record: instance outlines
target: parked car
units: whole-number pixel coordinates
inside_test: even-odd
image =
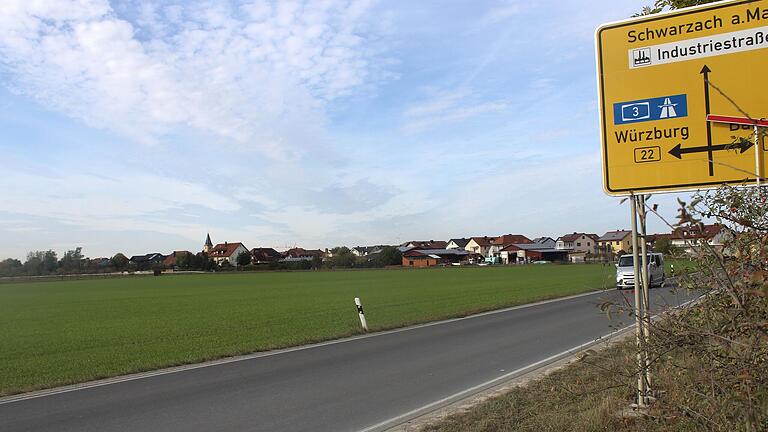
[[[617,289],[630,288],[634,288],[634,270],[633,255],[627,254],[620,257],[616,265],[616,285]],[[663,286],[666,278],[664,264],[664,258],[662,253],[648,253],[649,278],[649,283],[650,287],[658,286],[659,287]]]

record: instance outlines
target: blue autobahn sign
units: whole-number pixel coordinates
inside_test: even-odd
[[[654,121],[687,116],[687,99],[685,94],[680,94],[626,102],[614,103],[613,107],[614,115],[614,124],[619,125],[629,123],[633,123],[649,121]]]

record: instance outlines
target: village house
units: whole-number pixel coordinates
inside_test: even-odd
[[[170,269],[177,267],[177,258],[185,254],[192,254],[188,251],[175,251],[170,254],[166,256],[162,263],[163,267]]]
[[[701,226],[695,225],[687,227],[681,227],[674,229],[670,237],[672,246],[683,250],[690,253],[695,248],[707,244],[716,247],[722,248],[723,245],[732,234],[728,228],[721,224],[710,224]]]
[[[543,237],[534,238],[532,242],[534,243],[541,244],[547,244],[556,245],[556,240],[552,238],[547,236],[543,236]]]
[[[595,234],[574,232],[571,234],[567,234],[562,236],[557,239],[555,249],[575,251],[587,253],[596,255],[598,248],[598,241],[599,237]]]
[[[383,249],[388,246],[384,245],[377,245],[375,246],[357,246],[351,249],[352,254],[358,257],[364,257],[366,256],[380,253]]]
[[[233,266],[237,266],[237,258],[242,252],[251,253],[241,242],[230,243],[226,242],[224,243],[220,243],[209,250],[208,255],[217,265],[221,265],[225,262]]]
[[[251,250],[252,264],[265,264],[273,262],[280,260],[282,256],[279,252],[272,248],[254,248]]]
[[[602,236],[598,238],[598,252],[600,255],[604,255],[609,258],[613,258],[618,253],[628,253],[631,249],[631,231],[625,230],[616,230],[607,232]]]
[[[486,258],[489,254],[489,251],[491,247],[491,240],[494,238],[485,236],[483,237],[471,237],[469,241],[466,245],[464,249],[472,254],[480,255]]]
[[[562,236],[557,239],[555,248],[559,250],[566,250],[569,254],[569,261],[574,262],[584,262],[588,256],[593,256],[598,255],[598,241],[599,237],[595,234],[574,232],[571,234],[567,234]]]
[[[657,243],[661,240],[665,240],[669,241],[670,246],[672,244],[671,239],[672,234],[666,233],[661,234],[651,234],[646,236],[646,240],[647,246],[649,250],[656,250]]]
[[[446,249],[465,249],[466,246],[470,239],[468,238],[454,238],[456,239],[451,239],[447,242]]]
[[[501,262],[500,252],[507,246],[514,244],[527,244],[534,243],[530,239],[523,235],[518,235],[508,234],[492,238],[491,237],[490,244],[486,257],[486,261],[497,263]]]
[[[285,262],[300,261],[311,261],[314,257],[318,257],[323,258],[325,253],[321,250],[308,250],[298,247],[294,247],[282,253],[283,258],[280,260]]]
[[[129,264],[135,266],[139,270],[147,270],[155,266],[162,264],[165,258],[164,254],[156,253],[147,253],[149,254],[131,256],[129,260]]]

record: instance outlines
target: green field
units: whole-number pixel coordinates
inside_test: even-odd
[[[506,267],[304,272],[184,275],[117,279],[22,283],[0,285],[0,396],[8,394],[210,359],[331,339],[361,333],[353,300],[356,296],[362,299],[371,330],[378,330],[441,319],[613,286],[614,267],[592,264],[587,265],[537,265]]]

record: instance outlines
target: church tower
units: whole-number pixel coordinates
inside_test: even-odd
[[[206,239],[203,249],[204,254],[205,253],[209,253],[210,251],[213,247],[211,239],[209,234],[208,232]]]

